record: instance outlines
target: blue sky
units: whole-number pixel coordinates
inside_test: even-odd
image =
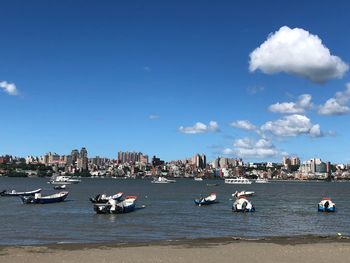
[[[27,155],[41,155],[49,151],[66,154],[74,148],[87,147],[90,156],[116,157],[118,151],[141,151],[150,155],[158,155],[165,160],[180,159],[204,152],[211,159],[219,155],[242,158],[248,161],[279,161],[283,155],[298,155],[302,160],[317,157],[334,162],[350,162],[349,108],[350,95],[346,86],[349,82],[350,44],[350,2],[337,0],[337,5],[329,1],[293,1],[280,3],[275,1],[133,1],[9,1],[0,1],[1,18],[0,29],[0,108],[2,115],[0,134],[0,154]],[[309,94],[308,101],[298,98],[304,94]],[[290,39],[285,44],[281,39]],[[255,58],[249,57],[255,51]]]

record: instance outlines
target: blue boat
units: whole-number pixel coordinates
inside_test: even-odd
[[[334,204],[330,198],[323,198],[318,205],[318,211],[321,212],[334,212],[336,211],[336,207],[335,202]]]
[[[204,205],[208,205],[212,204],[217,203],[216,199],[217,199],[216,193],[211,193],[210,195],[204,198],[200,197],[202,198],[196,199],[195,198],[194,203],[199,206]]]
[[[69,192],[65,191],[51,195],[47,196],[41,196],[41,194],[39,193],[35,194],[35,196],[27,196],[29,197],[24,196],[20,196],[21,199],[24,204],[42,204],[55,203],[64,201],[67,197]]]

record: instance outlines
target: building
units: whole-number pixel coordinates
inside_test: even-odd
[[[77,160],[77,167],[79,170],[80,171],[84,171],[88,170],[88,153],[85,147],[82,147],[80,151],[79,156]]]

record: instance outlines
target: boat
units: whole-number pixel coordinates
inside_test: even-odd
[[[195,176],[194,181],[202,181],[204,180],[200,177],[196,177]]]
[[[53,187],[55,188],[53,189],[57,190],[61,190],[66,189],[66,185],[57,185]]]
[[[59,185],[74,184],[80,183],[82,181],[79,179],[75,179],[69,176],[64,176],[61,175],[57,176],[53,176],[48,183],[53,184]]]
[[[46,196],[42,196],[41,193],[38,193],[33,196],[27,196],[29,197],[24,196],[20,196],[21,199],[24,204],[42,204],[55,203],[64,201],[67,197],[69,192],[65,191],[63,191],[58,193]]]
[[[321,212],[335,212],[336,210],[336,204],[329,198],[323,198],[318,205],[318,211]]]
[[[232,194],[232,197],[238,198],[242,196],[251,196],[255,194],[255,192],[253,191],[239,191],[241,192],[236,191],[236,192]]]
[[[167,183],[174,183],[177,181],[173,179],[168,179],[164,177],[158,177],[158,179],[155,179],[150,182],[153,183],[163,184]]]
[[[0,191],[0,196],[31,196],[41,192],[42,188],[34,190],[32,191],[22,192],[18,192],[15,190],[9,191],[3,190],[1,193]]]
[[[225,183],[228,184],[251,184],[252,182],[246,178],[242,177],[238,177],[240,178],[231,178],[225,179]]]
[[[136,207],[136,204],[137,196],[127,196],[124,201],[119,202],[113,199],[109,200],[107,203],[103,204],[98,203],[93,206],[94,211],[98,214],[115,214],[128,213],[134,211]]]
[[[98,194],[94,197],[89,199],[92,203],[102,203],[102,204],[106,203],[110,200],[112,200],[121,201],[123,196],[123,192],[119,192],[115,194],[110,196],[106,196],[106,194]]]
[[[254,212],[255,210],[255,208],[251,202],[246,199],[246,197],[242,196],[241,196],[233,203],[232,207],[232,211],[235,212]]]
[[[202,197],[198,198],[200,199],[196,199],[195,198],[194,203],[199,206],[204,205],[208,205],[212,204],[217,203],[217,198],[216,193],[212,193],[208,196],[204,198]]]
[[[207,186],[209,187],[214,186],[219,186],[219,183],[210,184],[208,182]]]
[[[268,179],[264,178],[259,178],[255,180],[255,183],[261,183],[259,184],[269,183]]]

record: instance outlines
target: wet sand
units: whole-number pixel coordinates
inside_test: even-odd
[[[246,241],[229,239],[204,239],[198,240],[174,242],[167,242],[147,244],[71,244],[32,246],[21,246],[17,247],[9,246],[0,247],[0,263],[19,263],[23,262],[54,263],[63,262],[67,263],[72,262],[78,263],[113,262],[134,263],[140,262],[144,263],[167,262],[186,262],[190,263],[199,262],[203,263],[208,262],[219,262],[223,263],[230,262],[257,262],[261,263],[274,262],[305,262],[309,263],[332,262],[342,263],[349,262],[350,254],[350,244],[349,240],[307,239],[282,239]]]

